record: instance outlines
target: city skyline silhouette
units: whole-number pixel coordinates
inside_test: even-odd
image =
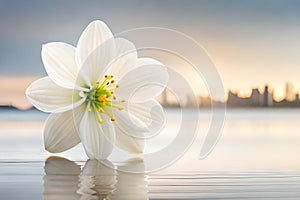
[[[224,101],[212,100],[210,96],[198,95],[197,96],[198,107],[211,107],[213,101],[216,105],[226,103],[228,108],[238,107],[296,107],[300,107],[300,101],[299,92],[295,91],[291,82],[287,82],[285,86],[285,94],[283,99],[277,100],[274,96],[274,88],[272,88],[267,84],[264,85],[264,89],[262,91],[257,87],[251,88],[251,94],[247,96],[239,96],[238,92],[234,92],[230,89],[227,93],[227,99]],[[180,107],[179,103],[175,100],[169,97],[169,92],[165,91],[162,96],[160,100],[164,106],[169,107]],[[189,103],[190,96],[187,96],[186,101],[184,104],[185,107],[189,107],[193,106]]]

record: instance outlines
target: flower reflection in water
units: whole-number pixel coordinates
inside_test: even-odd
[[[140,200],[149,199],[148,194],[148,187],[147,176],[145,173],[139,174],[135,174],[123,172],[122,168],[126,169],[131,168],[132,170],[137,169],[145,168],[143,160],[139,159],[132,159],[120,164],[118,167],[114,165],[108,160],[101,161],[93,160],[88,160],[81,171],[81,166],[74,162],[61,157],[51,157],[46,160],[45,164],[44,189],[44,199],[49,200],[56,199],[60,200],[93,199],[120,200],[118,199],[127,200],[138,199]]]
[[[144,163],[142,159],[132,159],[127,161],[117,168],[119,168],[116,186],[116,190],[113,194],[111,199],[116,200],[122,199],[127,200],[145,200],[149,199],[148,194],[148,188],[147,175],[139,173],[140,174],[136,174],[124,172],[130,169],[129,171],[143,171],[140,169],[145,169]]]
[[[81,172],[80,166],[71,161],[64,158],[58,157],[51,157],[46,160],[44,169],[46,174],[44,177],[44,200],[62,200],[80,199],[80,195],[75,192],[79,189],[78,186],[79,176]]]
[[[85,165],[83,169],[79,179],[80,181],[79,185],[80,187],[78,191],[76,192],[82,195],[81,199],[109,199],[115,188],[116,180],[117,173],[114,166],[107,160],[102,161],[102,162],[95,160],[88,160]],[[105,164],[101,163],[105,161]]]

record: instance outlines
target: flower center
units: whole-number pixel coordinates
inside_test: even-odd
[[[88,111],[92,111],[96,114],[99,123],[102,123],[103,121],[101,114],[106,114],[110,117],[111,121],[115,121],[115,117],[112,114],[112,109],[115,108],[119,110],[123,110],[123,107],[119,104],[125,102],[125,100],[117,101],[117,99],[114,95],[114,90],[120,87],[117,83],[116,85],[112,75],[105,75],[103,80],[102,82],[98,81],[92,85],[89,91],[87,92],[83,92],[86,99],[87,107]]]

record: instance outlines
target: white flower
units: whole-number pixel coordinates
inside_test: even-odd
[[[143,135],[147,132],[157,130],[164,122],[163,110],[160,105],[154,98],[162,92],[168,80],[168,73],[166,67],[155,59],[149,58],[138,58],[135,46],[127,40],[122,38],[114,38],[110,30],[105,23],[97,20],[90,23],[80,37],[76,47],[60,42],[46,43],[42,48],[42,60],[48,76],[35,81],[28,87],[26,94],[31,103],[37,108],[45,112],[52,112],[48,119],[44,128],[44,141],[46,150],[55,153],[62,152],[75,146],[81,141],[88,156],[93,159],[102,159],[109,156],[113,148],[112,143],[125,150],[132,153],[143,153],[144,145]]]

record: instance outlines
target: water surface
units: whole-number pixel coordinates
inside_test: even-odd
[[[124,166],[141,168],[145,167],[143,162],[138,159],[125,160],[119,163],[110,163],[110,167],[89,159],[84,155],[81,145],[55,157],[46,152],[43,147],[42,129],[46,115],[35,114],[16,117],[17,121],[0,113],[0,199],[137,199],[300,199],[300,135],[299,130],[300,110],[280,109],[266,109],[264,110],[228,110],[222,137],[214,150],[205,160],[199,160],[199,154],[203,140],[210,123],[209,111],[200,111],[199,133],[194,143],[188,152],[179,160],[172,165],[162,170],[153,173],[127,174],[119,170]],[[178,111],[170,109],[167,113],[169,126],[164,134],[147,150],[152,151],[171,141],[178,126]]]

